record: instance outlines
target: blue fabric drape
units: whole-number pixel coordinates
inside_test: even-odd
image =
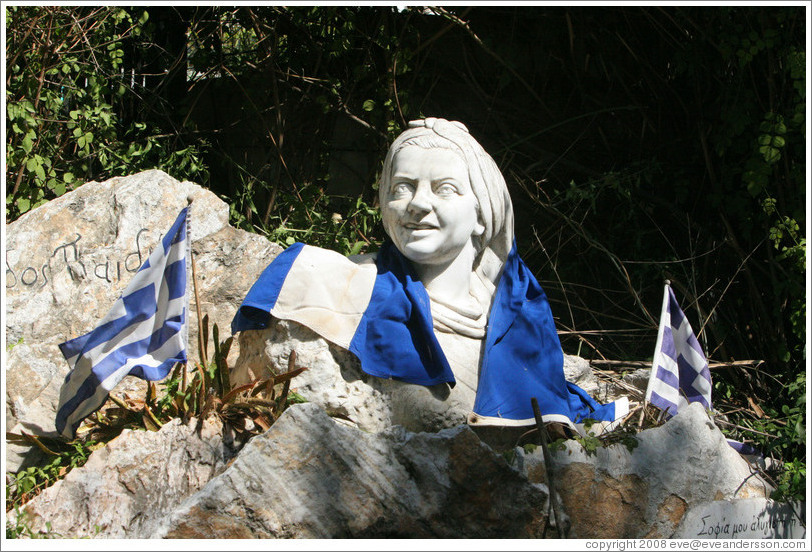
[[[577,423],[587,418],[602,421],[614,421],[614,404],[600,405],[579,387],[566,381],[563,370],[563,354],[547,298],[541,287],[519,256],[514,243],[500,278],[490,314],[474,412],[480,416],[517,420],[534,419],[530,397],[537,397],[542,415],[559,414]],[[434,333],[428,294],[409,263],[391,242],[386,242],[376,257],[377,274],[370,301],[348,348],[360,359],[362,370],[371,375],[427,386],[442,383],[455,384],[454,376]],[[277,257],[262,274],[247,295],[232,324],[232,332],[266,327],[281,287],[302,246],[296,243]]]

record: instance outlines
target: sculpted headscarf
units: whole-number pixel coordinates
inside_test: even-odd
[[[379,188],[380,203],[385,206],[391,183],[393,158],[404,147],[414,145],[424,148],[440,147],[452,150],[463,158],[468,169],[471,187],[478,203],[479,219],[486,229],[482,235],[474,238],[474,244],[479,254],[473,270],[496,286],[502,267],[512,247],[514,238],[514,224],[512,202],[503,175],[492,158],[471,135],[465,125],[459,122],[435,118],[409,121],[409,128],[396,138],[390,147],[384,161]]]
[[[480,221],[485,229],[476,246],[479,252],[473,270],[493,284],[495,290],[489,311],[475,404],[468,420],[470,424],[519,426],[535,424],[530,398],[537,397],[544,420],[573,424],[588,419],[612,422],[628,413],[628,401],[601,405],[575,385],[564,380],[563,355],[546,295],[519,256],[513,238],[513,212],[505,181],[494,161],[470,135],[463,124],[430,118],[410,123],[410,128],[395,140],[386,157],[381,178],[380,192],[383,205],[390,187],[393,155],[408,145],[450,148],[462,155],[468,167],[471,186],[478,201]],[[390,241],[386,242],[372,263],[356,263],[332,251],[294,243],[269,265],[248,293],[232,324],[232,332],[266,327],[270,316],[299,322],[330,341],[353,352],[360,361],[362,370],[373,376],[396,379],[420,385],[455,384],[454,375],[433,330],[432,302],[410,263]]]

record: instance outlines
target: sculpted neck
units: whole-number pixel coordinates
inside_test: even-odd
[[[473,244],[469,244],[458,256],[449,262],[437,264],[415,264],[415,269],[419,278],[424,285],[430,296],[438,299],[447,304],[469,309],[476,303],[471,294],[471,275],[476,254]]]

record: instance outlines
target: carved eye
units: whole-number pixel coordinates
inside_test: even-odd
[[[410,183],[401,181],[402,182],[395,182],[392,187],[392,194],[401,197],[413,194],[414,186]]]
[[[450,196],[458,194],[458,188],[453,184],[448,182],[444,182],[439,185],[436,189],[435,194],[439,196],[444,197]]]

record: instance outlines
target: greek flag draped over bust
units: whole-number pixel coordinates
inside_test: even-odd
[[[427,386],[443,383],[455,385],[455,377],[434,333],[429,295],[407,260],[388,239],[375,257],[356,262],[335,252],[299,243],[290,246],[268,266],[250,290],[232,322],[232,332],[268,327],[270,317],[297,322],[310,328],[324,338],[354,353],[366,374]],[[628,413],[627,398],[604,406],[598,403],[579,387],[566,381],[563,370],[563,355],[546,295],[532,274],[517,254],[515,241],[503,268],[489,316],[475,404],[469,419],[470,424],[518,426],[535,424],[530,397],[537,397],[544,420],[576,424],[588,419],[612,422]]]
[[[676,415],[681,408],[692,402],[699,402],[707,409],[711,409],[711,377],[706,358],[688,320],[681,309],[668,282],[665,285],[661,317],[652,368],[645,400],[667,413],[669,417]]]
[[[186,206],[180,213],[172,226],[130,282],[120,297],[97,327],[89,333],[62,343],[59,347],[71,368],[61,389],[56,418],[56,430],[67,439],[73,438],[82,420],[100,408],[113,388],[127,375],[153,381],[165,378],[176,362],[187,362],[187,320],[188,312],[187,277],[190,254],[190,241],[187,235],[188,211]]]

